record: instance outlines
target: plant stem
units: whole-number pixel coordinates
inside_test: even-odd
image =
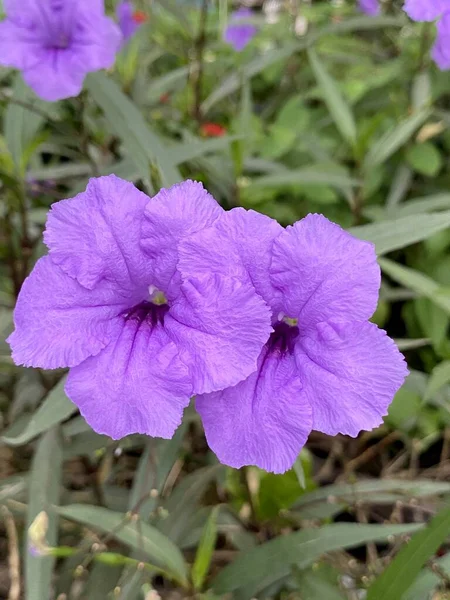
[[[200,125],[202,119],[201,108],[203,85],[203,57],[206,40],[206,30],[208,6],[208,0],[202,0],[199,25],[199,31],[195,43],[195,59],[196,63],[195,68],[195,74],[193,78],[193,91],[194,97],[193,116]]]

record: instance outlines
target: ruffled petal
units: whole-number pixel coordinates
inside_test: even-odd
[[[417,21],[432,21],[438,18],[443,12],[449,8],[448,4],[448,0],[406,0],[403,9],[412,20]]]
[[[273,258],[270,272],[272,284],[282,292],[282,300],[278,309],[291,318],[298,318],[301,330],[332,318],[343,318],[362,320],[370,318],[377,305],[380,282],[380,269],[376,261],[376,256],[373,244],[355,238],[321,215],[310,214],[277,237],[273,245]]]
[[[46,256],[38,261],[29,277],[24,282],[17,302],[14,314],[15,330],[8,339],[12,349],[12,357],[16,364],[50,369],[75,366],[90,356],[96,355],[107,345],[114,335],[115,318],[127,306],[117,296],[117,290],[111,285],[105,284],[92,291],[87,290],[65,274],[57,265],[53,264],[50,257]]]
[[[251,210],[247,211],[242,208],[236,208],[222,214],[211,227],[184,239],[179,246],[179,258],[178,268],[184,278],[212,272],[228,276],[234,276],[250,280],[259,295],[270,305],[274,304],[277,291],[270,281],[269,270],[273,240],[285,230],[273,219]]]
[[[183,238],[210,226],[224,210],[203,187],[201,183],[189,180],[175,185],[168,189],[163,189],[148,202],[145,212],[145,217],[142,228],[142,246],[151,260],[154,267],[154,284],[171,298],[177,295],[181,281],[179,275],[176,270],[178,258],[178,244]]]
[[[222,463],[237,468],[247,465],[254,465],[271,472],[282,473],[292,467],[312,428],[312,409],[302,391],[302,383],[293,356],[270,351],[267,345],[260,356],[258,362],[258,369],[247,379],[234,387],[218,392],[197,397],[196,407],[202,419],[208,444]]]
[[[395,394],[402,384],[408,372],[404,358],[386,332],[369,322],[350,322],[335,320],[327,323],[321,323],[301,336],[296,346],[296,362],[301,375],[305,394],[313,409],[314,417],[313,428],[329,435],[344,434],[356,437],[361,430],[370,430],[380,425]]]
[[[256,369],[257,359],[271,331],[270,312],[266,304],[255,292],[252,286],[235,278],[229,278],[211,274],[183,282],[178,298],[172,305],[165,321],[165,327],[172,340],[189,354],[192,380],[194,393],[205,393],[220,390],[242,381]]]
[[[112,175],[89,180],[86,191],[71,199],[61,201],[54,204],[48,216],[44,239],[49,249],[53,262],[59,265],[64,272],[88,289],[92,289],[103,279],[114,281],[124,289],[142,288],[144,299],[146,289],[151,282],[151,271],[148,259],[140,247],[140,233],[145,205],[148,201],[148,197],[129,182]]]
[[[66,386],[66,394],[79,408],[81,413],[91,427],[97,432],[118,439],[130,434],[137,433],[149,435],[154,437],[171,438],[175,430],[181,422],[183,410],[189,403],[192,390],[188,369],[179,358],[177,348],[169,339],[162,326],[153,327],[131,319],[127,321],[122,321],[117,338],[112,342],[98,355],[88,359],[70,371]]]

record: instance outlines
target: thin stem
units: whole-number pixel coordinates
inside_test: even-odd
[[[201,108],[203,85],[203,57],[206,40],[206,30],[208,6],[208,0],[203,0],[200,14],[199,31],[195,44],[195,53],[196,67],[195,74],[193,78],[193,87],[194,99],[193,116],[200,125],[202,119]]]

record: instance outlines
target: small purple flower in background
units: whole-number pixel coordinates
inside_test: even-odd
[[[48,217],[44,239],[50,254],[40,259],[23,285],[14,313],[15,330],[8,339],[16,364],[48,369],[70,367],[65,391],[94,430],[116,439],[135,432],[168,439],[172,436],[192,395],[220,390],[238,383],[255,370],[258,356],[271,331],[269,310],[248,281],[209,272],[197,274],[184,269],[183,277],[178,269],[178,247],[184,236],[191,235],[212,224],[224,211],[199,183],[188,181],[159,192],[152,200],[127,182],[112,175],[91,180],[85,192],[53,205]]]
[[[431,54],[439,69],[444,70],[450,69],[450,0],[406,0],[404,6],[404,10],[412,20],[421,22],[432,21],[439,19],[437,23],[437,36]]]
[[[132,2],[128,0],[124,0],[117,5],[116,13],[121,31],[125,42],[129,41],[135,34],[141,26],[143,21],[136,17],[136,14],[140,15],[142,13],[136,13],[133,6]]]
[[[380,4],[380,0],[359,0],[359,9],[363,12],[371,16],[376,16],[380,14],[381,7]]]
[[[311,214],[285,230],[273,220],[252,211],[236,208],[220,216],[213,226],[183,240],[180,245],[179,271],[214,272],[249,280],[271,309],[273,330],[259,357],[257,369],[245,380],[226,390],[197,396],[196,407],[202,418],[208,443],[221,462],[237,468],[246,465],[255,465],[280,474],[291,467],[313,428],[330,435],[341,433],[352,436],[380,425],[389,405],[408,372],[403,357],[387,334],[368,321],[377,306],[380,276],[373,245],[355,238],[321,215]]]
[[[224,36],[223,37],[224,41],[233,46],[234,49],[239,52],[243,50],[255,35],[257,32],[257,28],[250,23],[242,22],[247,19],[251,18],[253,13],[249,8],[242,7],[232,13],[231,13],[228,24],[224,32]]]
[[[120,30],[113,20],[105,16],[103,0],[4,0],[4,6],[7,17],[0,25],[0,64],[22,70],[25,81],[39,97],[50,102],[78,95],[81,90],[85,76],[89,72],[112,67],[122,40]]]

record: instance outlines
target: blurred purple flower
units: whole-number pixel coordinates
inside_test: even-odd
[[[408,372],[403,357],[387,334],[368,321],[377,306],[380,274],[373,245],[355,238],[320,215],[312,214],[284,230],[278,223],[258,213],[237,208],[221,215],[213,226],[181,241],[179,267],[181,272],[214,273],[247,279],[271,309],[273,330],[259,357],[257,369],[245,380],[225,390],[197,396],[196,407],[202,418],[208,443],[221,462],[236,468],[246,465],[256,465],[266,470],[281,474],[292,466],[313,428],[330,435],[341,433],[352,436],[380,425],[394,396]]]
[[[128,0],[124,0],[118,4],[116,11],[117,16],[120,28],[125,42],[132,38],[141,26],[142,22],[136,19],[133,4]]]
[[[450,0],[406,0],[404,6],[404,10],[412,20],[419,21],[432,21],[439,19],[437,23],[437,37],[431,53],[433,59],[440,70],[446,70],[450,69]]]
[[[433,59],[436,63],[440,70],[450,70],[450,12],[443,14],[443,15],[437,24],[437,37],[431,53]]]
[[[404,6],[404,10],[413,21],[434,21],[445,12],[450,10],[450,0],[405,0]]]
[[[228,25],[224,32],[224,41],[233,46],[234,49],[239,52],[242,51],[255,35],[257,32],[257,28],[253,25],[249,23],[241,22],[252,17],[252,11],[244,6],[239,9],[231,13]]]
[[[119,28],[111,19],[105,16],[103,0],[4,0],[4,7],[7,17],[0,25],[0,64],[22,70],[25,82],[44,100],[53,101],[78,95],[82,89],[83,81],[87,73],[112,66],[122,38]]]
[[[172,436],[192,395],[220,390],[238,383],[255,370],[258,356],[271,331],[269,310],[248,281],[209,272],[197,274],[186,268],[182,276],[178,269],[178,249],[181,239],[213,224],[224,211],[199,183],[188,181],[159,192],[152,200],[128,182],[111,175],[91,180],[85,192],[53,205],[48,217],[44,239],[50,254],[40,259],[24,283],[14,312],[15,330],[8,339],[15,363],[48,369],[70,367],[65,391],[94,430],[117,439],[132,433],[140,433],[165,438]]]
[[[380,12],[381,8],[379,0],[359,0],[359,9],[363,12],[371,16],[377,16]]]

